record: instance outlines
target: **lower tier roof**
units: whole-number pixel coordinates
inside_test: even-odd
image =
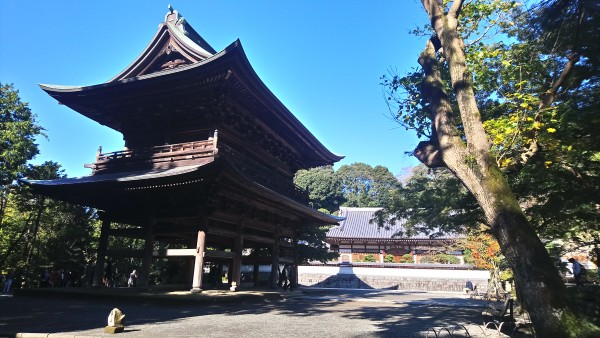
[[[209,163],[161,170],[149,170],[125,172],[52,180],[20,180],[31,188],[33,192],[61,200],[94,208],[110,213],[118,213],[153,212],[179,215],[184,211],[194,213],[209,209],[219,209],[217,199],[223,197],[236,203],[253,204],[260,208],[266,208],[282,214],[290,214],[313,225],[337,224],[342,218],[322,213],[276,192],[247,178],[223,158],[218,158]]]

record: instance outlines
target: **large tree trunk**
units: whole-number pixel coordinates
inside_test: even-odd
[[[455,1],[446,14],[441,1],[423,0],[423,4],[430,17],[436,36],[428,41],[419,61],[426,75],[422,88],[424,96],[428,98],[432,112],[431,116],[434,139],[419,145],[415,154],[426,166],[446,166],[459,178],[475,197],[482,208],[494,235],[513,270],[516,282],[520,288],[523,304],[530,314],[535,329],[539,337],[584,337],[593,335],[594,326],[582,324],[577,309],[567,296],[566,288],[548,253],[527,220],[507,182],[490,153],[490,146],[484,130],[473,90],[471,77],[467,70],[463,40],[458,36],[457,27],[462,1]],[[464,140],[456,127],[456,121],[448,97],[443,88],[436,52],[441,49],[451,74],[452,87],[456,96],[464,131]]]

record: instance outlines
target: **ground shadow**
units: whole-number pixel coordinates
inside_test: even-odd
[[[93,330],[104,327],[109,312],[115,307],[126,313],[126,325],[138,325],[164,323],[175,323],[181,319],[218,314],[227,314],[228,318],[232,316],[255,315],[275,313],[290,317],[315,317],[328,315],[334,312],[347,319],[368,320],[376,329],[372,336],[383,337],[405,337],[407,332],[421,332],[435,326],[453,325],[457,323],[479,323],[481,319],[481,308],[476,301],[462,298],[458,295],[454,297],[432,297],[423,292],[391,292],[387,294],[379,290],[333,290],[305,289],[301,291],[287,292],[295,297],[276,298],[272,297],[243,299],[235,302],[204,302],[168,301],[150,298],[103,297],[80,299],[57,297],[39,297],[27,296],[3,297],[0,301],[0,306],[11,311],[3,311],[3,319],[0,323],[0,333],[30,332],[35,333],[61,333]],[[310,333],[304,335],[310,337]]]

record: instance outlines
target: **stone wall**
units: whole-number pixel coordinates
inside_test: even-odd
[[[298,266],[298,283],[303,286],[330,288],[377,289],[418,290],[427,291],[443,291],[462,292],[467,279],[472,281],[481,292],[486,290],[490,272],[479,270],[457,270],[423,269],[381,268],[374,268],[343,266],[339,267],[333,266]]]

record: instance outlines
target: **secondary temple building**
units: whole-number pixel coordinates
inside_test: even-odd
[[[340,219],[308,208],[308,193],[292,184],[296,170],[332,164],[343,158],[332,153],[309,132],[263,83],[250,65],[239,40],[217,53],[176,11],[170,8],[152,40],[138,58],[119,74],[105,83],[89,86],[40,85],[42,89],[62,104],[99,123],[122,133],[125,144],[124,150],[108,152],[99,149],[94,164],[85,165],[92,170],[91,176],[43,181],[25,181],[36,193],[98,209],[102,223],[94,279],[96,285],[100,281],[106,257],[139,257],[142,262],[138,285],[148,285],[151,266],[155,257],[184,257],[188,262],[189,286],[196,291],[202,290],[203,267],[210,262],[226,263],[230,268],[230,283],[233,290],[240,285],[241,265],[271,264],[270,284],[275,286],[279,264],[296,262],[298,234],[318,226],[337,223]],[[108,249],[107,243],[110,236],[144,239],[144,250]],[[131,225],[126,228],[114,228],[115,223]],[[267,255],[253,255],[248,252],[267,252]]]
[[[383,208],[363,208],[341,207],[339,214],[342,219],[339,225],[331,228],[326,235],[326,241],[332,250],[339,253],[339,263],[361,262],[367,255],[374,257],[377,263],[384,263],[386,256],[392,255],[394,260],[389,263],[421,263],[423,257],[427,257],[433,253],[446,252],[457,257],[460,262],[464,264],[462,252],[450,249],[458,240],[465,237],[461,235],[445,233],[433,237],[423,233],[407,234],[403,219],[392,222],[388,222],[381,228],[375,223],[371,222],[376,212]],[[411,256],[409,261],[405,260],[406,254]]]

